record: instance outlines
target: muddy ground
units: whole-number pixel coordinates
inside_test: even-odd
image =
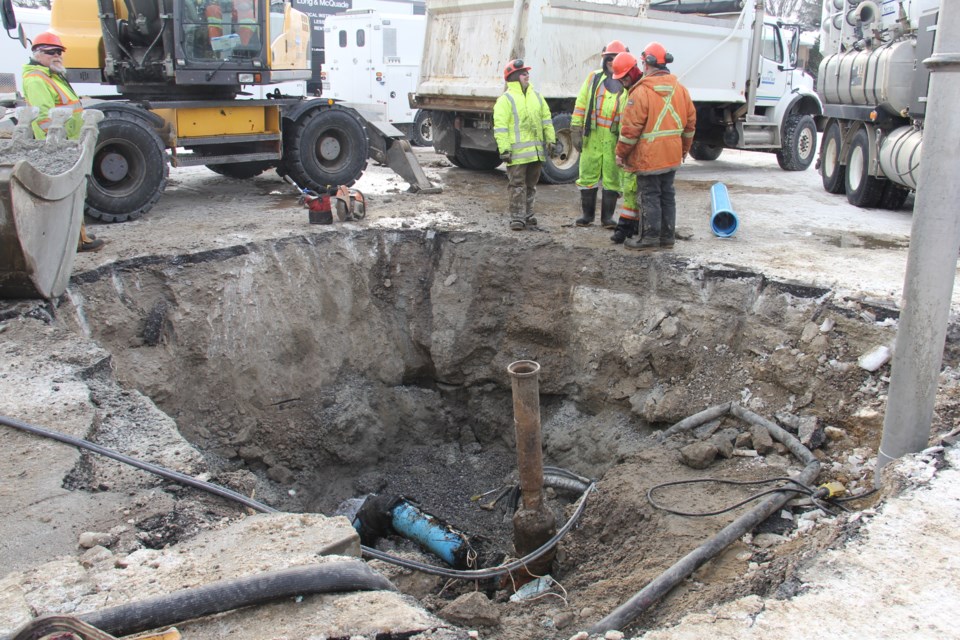
[[[599,482],[579,525],[562,541],[553,575],[562,588],[531,602],[512,603],[508,584],[480,584],[500,622],[443,613],[452,599],[478,588],[375,564],[428,610],[491,639],[567,638],[593,624],[746,508],[710,517],[681,517],[651,507],[645,492],[658,483],[706,476],[752,481],[795,473],[801,466],[782,447],[754,441],[742,421],[726,417],[695,433],[660,441],[655,433],[698,410],[735,401],[797,433],[822,461],[821,481],[840,480],[855,497],[871,489],[890,364],[869,372],[857,365],[860,357],[893,342],[909,237],[910,211],[859,210],[818,189],[815,173],[784,174],[771,156],[727,151],[720,162],[685,165],[678,180],[677,251],[645,257],[610,244],[608,230],[573,228],[579,201],[573,185],[540,188],[537,231],[510,232],[503,212],[504,172],[473,173],[453,167],[441,156],[419,150],[427,174],[444,188],[442,195],[415,195],[383,167],[372,167],[357,186],[369,197],[369,216],[361,222],[310,225],[289,186],[271,174],[240,183],[198,168],[172,172],[167,192],[153,211],[134,223],[89,226],[109,243],[101,253],[79,255],[69,295],[54,305],[3,304],[5,360],[16,364],[16,389],[34,389],[29,398],[4,397],[2,413],[54,427],[65,414],[79,435],[211,479],[281,509],[332,514],[342,500],[373,492],[403,493],[471,535],[489,540],[492,555],[510,552],[509,513],[478,509],[471,496],[515,481],[510,388],[504,367],[516,358],[540,361],[545,458]],[[117,529],[108,547],[118,559],[145,549],[173,549],[244,515],[232,505],[113,466],[98,465],[85,455],[52,471],[66,492],[95,496],[98,507],[74,508],[60,528],[32,539],[25,525],[2,547],[6,565],[36,582],[36,567],[55,558],[76,554],[79,533]],[[730,547],[627,629],[631,633],[675,624],[686,614],[745,596],[788,600],[804,590],[800,572],[824,549],[841,547],[858,531],[858,518],[797,503]],[[686,511],[715,511],[746,497],[743,489],[690,484],[663,493],[663,502]],[[725,181],[741,223],[733,239],[715,239],[707,228],[710,183]],[[932,441],[956,425],[955,351],[950,341]],[[686,445],[718,438],[730,444],[702,470],[681,462]],[[34,584],[32,614],[60,610],[56,601]],[[571,512],[570,496],[549,492],[560,522]],[[384,549],[426,559],[407,544],[389,539]],[[97,607],[96,591],[70,603],[78,611]],[[847,507],[873,509],[882,497],[873,493]],[[63,365],[51,388],[41,371]],[[48,345],[30,338],[36,332],[57,335]],[[69,402],[54,411],[63,387],[70,387]],[[31,452],[31,439],[18,435],[17,446]]]

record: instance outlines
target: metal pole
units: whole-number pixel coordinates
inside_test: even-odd
[[[933,56],[923,62],[931,71],[920,171],[904,287],[904,305],[899,324],[882,437],[874,482],[880,484],[880,472],[885,465],[905,454],[925,449],[929,438],[960,246],[960,182],[956,178],[956,145],[960,137],[960,121],[949,115],[960,101],[960,3],[941,1]]]

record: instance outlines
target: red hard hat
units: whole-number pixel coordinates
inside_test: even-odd
[[[664,46],[657,42],[650,42],[644,49],[641,55],[647,64],[662,66],[667,64],[673,62],[673,56],[667,52]]]
[[[619,79],[627,75],[628,72],[637,65],[637,58],[628,52],[620,52],[614,59],[612,63],[612,77],[615,79]]]
[[[526,70],[528,71],[532,68],[528,66],[524,66],[524,61],[521,59],[516,59],[508,63],[504,69],[504,79],[506,80],[513,73],[517,71]]]
[[[56,34],[49,32],[42,32],[33,39],[31,50],[34,50],[39,47],[42,46],[58,47],[66,51],[66,49],[61,40]]]
[[[618,40],[613,40],[606,45],[605,45],[600,55],[612,55],[618,54],[624,52],[629,52],[629,48],[625,44]]]

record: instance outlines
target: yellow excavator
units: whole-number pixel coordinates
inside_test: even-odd
[[[310,79],[310,18],[285,0],[61,0],[53,3],[50,28],[64,43],[68,79],[74,83],[98,83],[114,87],[117,94],[86,105],[103,112],[84,211],[93,218],[117,222],[139,218],[158,201],[166,185],[170,166],[204,165],[223,176],[245,179],[274,168],[301,188],[321,192],[336,185],[351,185],[362,175],[369,157],[392,168],[417,191],[435,190],[416,161],[408,141],[390,124],[366,120],[357,110],[320,98],[282,95],[278,88],[265,99],[246,98],[245,88]],[[8,33],[17,28],[11,0],[0,0],[0,13]]]

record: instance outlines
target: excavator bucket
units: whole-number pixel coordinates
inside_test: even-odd
[[[428,194],[440,193],[442,189],[433,185],[426,176],[416,157],[408,140],[404,138],[402,133],[391,124],[381,121],[367,118],[367,130],[370,147],[370,157],[376,161],[389,167],[402,178],[410,184],[410,191],[419,193]]]
[[[31,124],[37,113],[34,107],[19,107],[17,111],[17,122],[8,139],[0,139],[0,298],[57,298],[66,290],[76,253],[83,215],[87,178],[91,171],[98,133],[97,123],[103,118],[102,112],[88,109],[83,112],[83,125],[79,140],[65,140],[63,124],[71,114],[70,108],[52,109],[50,113],[52,121],[46,140],[34,140]]]

